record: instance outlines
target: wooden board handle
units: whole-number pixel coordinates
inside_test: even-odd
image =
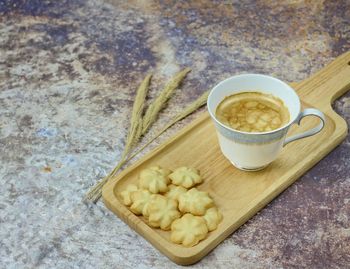
[[[298,93],[302,100],[303,100],[310,104],[317,104],[317,107],[324,111],[332,109],[331,105],[333,101],[345,93],[350,89],[350,51],[339,56],[333,61],[328,65],[313,75],[309,78],[298,83],[292,84],[292,86]]]

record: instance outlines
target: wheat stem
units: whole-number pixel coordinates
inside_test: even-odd
[[[135,100],[133,105],[129,131],[127,137],[126,143],[120,160],[115,168],[105,177],[100,181],[89,191],[85,197],[85,200],[91,200],[96,201],[100,198],[102,192],[102,188],[104,184],[108,181],[110,177],[114,176],[115,174],[125,162],[127,156],[135,144],[139,139],[141,135],[142,125],[142,115],[147,94],[149,87],[150,82],[152,75],[150,74],[145,77],[145,78],[140,85],[136,93]],[[98,196],[97,200],[94,197]]]

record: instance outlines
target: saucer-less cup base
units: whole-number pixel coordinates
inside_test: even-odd
[[[263,170],[264,168],[268,166],[269,165],[267,165],[260,167],[256,168],[252,168],[242,167],[232,162],[231,162],[233,166],[234,166],[239,169],[243,171],[252,172]]]
[[[307,109],[302,112],[300,110],[301,107],[299,98],[293,89],[285,83],[275,78],[269,76],[257,74],[245,74],[232,77],[223,81],[213,88],[209,95],[207,104],[209,113],[213,119],[216,129],[221,150],[224,155],[233,165],[242,170],[251,171],[261,170],[277,158],[284,145],[292,141],[318,133],[324,127],[325,117],[321,111],[314,109]],[[290,116],[290,121],[285,125],[273,131],[261,133],[251,133],[235,130],[223,124],[216,119],[215,113],[217,107],[225,97],[242,92],[248,92],[251,91],[256,91],[274,95],[282,100],[289,110]],[[309,115],[313,115],[318,117],[322,120],[318,126],[310,130],[292,137],[286,138],[287,133],[290,127],[294,123],[299,123],[302,118]]]
[[[235,143],[217,131],[220,147],[222,152],[227,159],[230,160],[233,165],[242,170],[251,171],[256,171],[260,170],[264,168],[273,161],[275,156],[279,153],[279,149],[283,146],[283,140],[279,140],[266,144],[256,145],[252,145],[248,146],[245,144]],[[238,159],[235,155],[239,152],[239,164],[234,161]]]

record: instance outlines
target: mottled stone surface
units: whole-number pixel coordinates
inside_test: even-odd
[[[0,0],[0,7],[0,225],[0,268],[173,268],[177,267],[105,208],[101,202],[91,208],[81,202],[82,197],[99,176],[109,171],[117,161],[124,143],[130,110],[137,85],[148,71],[155,73],[150,97],[155,96],[167,77],[184,66],[191,66],[194,70],[161,115],[153,130],[161,127],[187,103],[202,92],[222,79],[241,72],[255,72],[271,74],[287,81],[299,81],[328,63],[338,55],[350,49],[350,0],[309,1],[295,0],[271,1],[123,1],[111,0],[107,3],[100,0],[43,1],[37,0]],[[350,268],[350,141],[349,136],[344,142],[298,181],[202,260],[193,268],[293,268]],[[350,93],[336,101],[335,108],[350,123]],[[148,148],[146,152],[192,120],[194,115],[175,126]]]

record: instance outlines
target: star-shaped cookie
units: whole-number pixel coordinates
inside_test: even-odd
[[[176,243],[181,244],[186,247],[191,247],[199,243],[199,241],[204,239],[208,233],[208,229],[206,223],[202,217],[194,216],[191,214],[186,214],[180,218],[174,221],[171,226],[171,234],[170,238],[172,242]]]
[[[193,187],[193,186],[202,182],[202,178],[199,174],[199,173],[196,169],[188,167],[179,167],[181,168],[177,168],[174,172],[169,175],[169,177],[174,185],[177,185],[182,186],[188,189],[189,188]]]
[[[130,209],[133,213],[137,215],[141,215],[142,214],[147,216],[147,209],[148,205],[152,198],[152,194],[147,190],[138,190],[131,193],[131,199],[132,203],[130,207]]]
[[[170,181],[168,177],[168,176],[171,172],[170,170],[162,168],[158,166],[155,166],[142,170],[139,176],[139,187],[142,189],[146,189],[150,191],[152,193],[157,193],[166,192],[168,189],[167,185],[168,185]]]
[[[181,186],[178,186],[171,184],[167,186],[169,190],[164,194],[167,198],[172,199],[178,201],[180,195],[186,193],[187,189]]]
[[[208,209],[203,217],[206,222],[209,232],[215,230],[220,222],[222,221],[223,217],[219,210],[218,211],[217,207],[212,207]]]
[[[149,214],[148,218],[148,222],[150,226],[158,228],[159,227],[163,230],[169,230],[172,222],[176,219],[180,218],[182,214],[178,211],[177,206],[178,204],[176,200],[166,198],[166,197],[160,195],[156,195],[152,200],[148,208],[148,212]]]
[[[203,191],[199,191],[195,188],[191,189],[185,193],[180,195],[179,198],[179,210],[183,213],[190,213],[194,215],[198,215],[201,216],[205,214],[207,209],[213,206],[214,204],[213,200],[210,198],[208,193]]]
[[[137,186],[133,184],[129,184],[124,191],[121,192],[120,195],[122,199],[123,204],[127,206],[130,206],[132,203],[131,197],[131,193],[138,190]]]

